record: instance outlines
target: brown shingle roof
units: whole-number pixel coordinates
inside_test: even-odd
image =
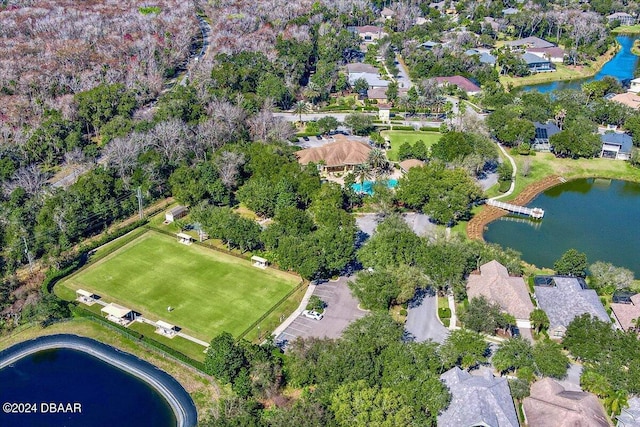
[[[408,171],[410,168],[415,167],[420,167],[424,166],[424,162],[420,160],[416,159],[408,159],[399,163],[400,168],[404,171]]]
[[[567,391],[555,381],[549,378],[545,378],[531,385],[530,396],[524,399],[523,408],[529,427],[573,427],[577,426],[584,427],[610,427],[609,423],[602,406],[595,395],[585,392]]]
[[[456,75],[457,76],[435,77],[436,81],[441,84],[446,83],[454,85],[463,90],[470,93],[476,92],[480,92],[481,88],[468,79],[462,76]]]
[[[367,97],[370,99],[376,99],[380,100],[381,99],[387,99],[387,95],[386,94],[387,88],[376,88],[372,89],[367,90]]]
[[[529,320],[529,317],[534,308],[532,303],[524,280],[520,277],[513,277],[509,276],[507,269],[497,261],[493,260],[485,264],[480,267],[480,274],[472,274],[468,276],[467,291],[469,299],[484,296],[488,301],[496,303],[506,312],[513,315],[518,319]]]
[[[348,63],[346,66],[348,72],[351,73],[367,73],[378,74],[379,72],[378,68],[369,64],[363,63]]]
[[[323,161],[326,166],[331,167],[335,167],[349,165],[356,165],[366,163],[371,149],[368,145],[362,142],[351,140],[342,135],[335,135],[335,142],[330,143],[320,147],[309,148],[301,150],[296,153],[299,163],[305,165],[312,162],[317,163]]]
[[[634,109],[640,109],[640,98],[637,93],[629,92],[625,92],[627,93],[618,94],[612,97],[611,100],[622,104],[630,107]]]
[[[615,303],[611,303],[611,308],[614,314],[620,325],[625,331],[634,326],[634,320],[640,318],[640,294],[636,294],[631,297],[632,304]]]

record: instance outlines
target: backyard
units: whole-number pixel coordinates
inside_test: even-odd
[[[387,151],[387,157],[392,161],[398,161],[398,152],[399,148],[403,143],[407,142],[412,145],[416,143],[418,140],[422,140],[428,148],[437,143],[441,136],[440,132],[410,131],[389,130],[391,131],[382,131],[380,135],[384,138],[388,138],[391,142],[391,149]]]
[[[66,299],[74,299],[76,289],[82,288],[100,296],[107,302],[115,302],[137,311],[151,320],[163,320],[182,328],[183,332],[206,341],[225,330],[236,337],[249,327],[295,287],[301,280],[296,276],[270,268],[265,270],[253,267],[249,261],[197,245],[186,246],[177,242],[173,237],[149,231],[118,250],[75,274],[56,286],[56,293]]]

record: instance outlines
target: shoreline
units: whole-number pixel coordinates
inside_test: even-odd
[[[55,335],[44,336],[18,343],[0,352],[0,369],[5,367],[31,354],[50,349],[65,348],[83,352],[130,374],[144,382],[153,388],[166,400],[175,416],[178,427],[193,427],[197,425],[197,412],[194,404],[190,396],[177,380],[159,368],[131,354],[92,339],[70,334],[59,334]]]

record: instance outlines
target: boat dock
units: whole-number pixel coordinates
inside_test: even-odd
[[[544,210],[540,208],[530,208],[489,199],[486,203],[491,206],[492,206],[514,213],[522,215],[528,216],[535,219],[540,219],[544,217]]]

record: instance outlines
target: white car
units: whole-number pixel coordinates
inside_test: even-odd
[[[304,310],[302,313],[302,315],[308,318],[315,320],[320,320],[323,318],[323,314],[312,310]]]

